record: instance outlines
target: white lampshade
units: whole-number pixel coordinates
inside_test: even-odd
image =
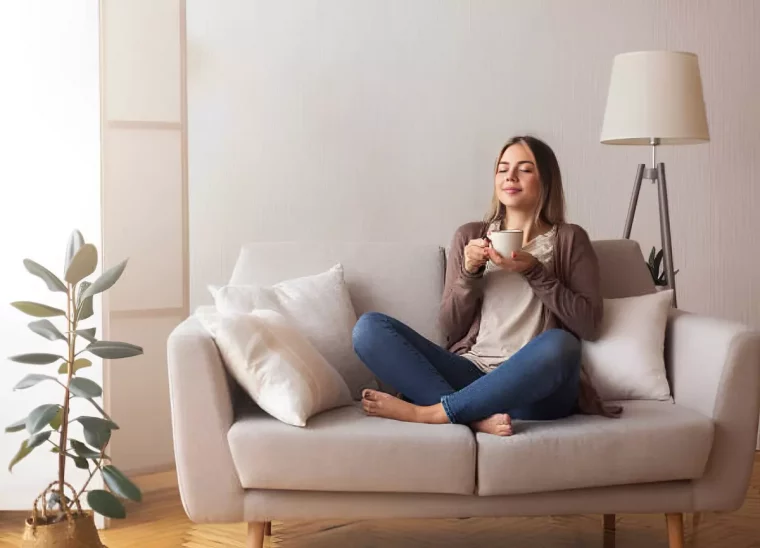
[[[617,55],[614,59],[601,138],[601,143],[627,145],[651,145],[651,138],[657,138],[661,144],[691,144],[709,141],[709,136],[697,55],[691,53],[664,51],[642,51]]]

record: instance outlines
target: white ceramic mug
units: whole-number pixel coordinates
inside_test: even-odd
[[[507,258],[511,258],[512,252],[516,252],[522,250],[523,238],[523,230],[516,229],[510,230],[494,231],[490,233],[489,238],[491,241],[493,249],[503,257]]]

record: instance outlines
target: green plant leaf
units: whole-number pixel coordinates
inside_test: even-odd
[[[65,316],[65,312],[62,310],[42,304],[28,301],[17,301],[10,304],[20,311],[30,316],[42,318],[60,316]]]
[[[44,404],[32,410],[26,420],[26,429],[31,434],[35,434],[40,431],[53,420],[61,407],[60,405],[54,404]]]
[[[73,368],[73,373],[75,373],[79,370],[88,367],[92,365],[91,361],[85,358],[79,358],[74,361]],[[58,374],[68,374],[68,363],[64,361],[61,365],[58,370]]]
[[[9,464],[8,471],[11,472],[14,466],[29,454],[31,453],[32,449],[29,449],[27,444],[28,444],[27,440],[24,440],[21,445],[20,448]]]
[[[57,379],[51,376],[42,374],[29,374],[20,381],[14,386],[14,390],[20,390],[29,388],[34,386],[37,384],[46,380],[51,380],[57,382]]]
[[[87,459],[80,457],[73,458],[73,459],[77,468],[89,470],[89,463]]]
[[[26,417],[9,425],[5,429],[5,433],[13,433],[21,431],[26,428]]]
[[[82,293],[82,298],[84,299],[95,295],[107,290],[115,284],[122,274],[126,267],[128,260],[126,260],[104,272],[104,273]]]
[[[663,250],[660,250],[655,257],[653,268],[655,275],[659,276],[663,257]]]
[[[94,245],[90,244],[83,244],[74,255],[66,271],[64,278],[68,283],[73,284],[78,283],[95,271],[97,267],[98,257],[97,251]]]
[[[97,417],[81,417],[74,419],[82,424],[86,442],[91,446],[102,449],[107,445],[111,437],[111,431],[114,429],[119,429],[118,425],[109,420],[105,420]]]
[[[91,343],[96,342],[95,333],[96,335],[96,328],[88,328],[90,329],[76,330],[76,334],[84,338]]]
[[[29,259],[24,259],[23,263],[26,269],[32,274],[43,280],[51,291],[60,292],[66,292],[66,287],[59,278],[50,271],[36,262]]]
[[[106,359],[114,359],[127,358],[143,354],[143,348],[129,343],[110,341],[98,341],[89,345],[85,350],[99,357]]]
[[[117,424],[110,420],[97,417],[84,416],[80,416],[70,422],[80,422],[85,429],[100,430],[117,430],[121,428]]]
[[[49,423],[52,429],[58,431],[62,423],[63,417],[63,409],[61,408],[55,416]]]
[[[656,251],[654,246],[653,246],[650,252],[648,260],[648,264],[653,267],[655,255]]]
[[[74,230],[71,234],[69,238],[66,251],[64,271],[67,271],[70,265],[73,258],[81,247],[84,245],[84,239],[82,235],[78,230]]]
[[[30,354],[23,354],[9,357],[10,360],[19,363],[38,365],[44,365],[52,363],[64,358],[58,355],[45,353],[32,353]]]
[[[70,439],[70,444],[76,455],[83,458],[96,459],[100,458],[100,453],[88,447],[82,442],[74,439]]]
[[[112,465],[107,465],[102,468],[103,476],[106,484],[113,493],[123,498],[138,502],[142,502],[142,495],[140,489],[129,480],[122,472]]]
[[[93,490],[88,492],[87,497],[87,501],[90,507],[96,512],[107,517],[118,519],[122,519],[126,517],[126,512],[123,505],[114,495],[107,491],[103,490]]]
[[[40,432],[31,436],[27,441],[27,447],[30,451],[37,447],[41,445],[49,439],[53,431],[49,431]]]
[[[84,432],[85,439],[88,445],[102,450],[107,446],[111,438],[111,430],[90,430],[85,427]]]
[[[102,389],[98,384],[91,380],[83,377],[76,377],[71,380],[69,386],[71,393],[79,397],[88,398],[93,398],[102,396]]]
[[[82,299],[82,295],[87,289],[91,284],[85,281],[80,284],[79,297],[77,301],[79,309],[77,316],[77,320],[82,320],[86,319],[90,317],[94,314],[93,305],[93,301],[92,297],[86,299]]]
[[[45,319],[29,323],[28,326],[31,331],[51,341],[60,340],[66,340],[66,338],[49,320]]]

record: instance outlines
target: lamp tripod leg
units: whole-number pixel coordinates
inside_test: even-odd
[[[673,290],[672,307],[677,308],[675,275],[673,263],[671,235],[666,179],[664,163],[658,163],[657,168],[658,200],[659,204],[660,227],[664,266],[669,288]]]
[[[639,164],[637,170],[627,216],[624,229],[623,238],[629,240],[631,232],[635,214],[645,167],[644,164]]]

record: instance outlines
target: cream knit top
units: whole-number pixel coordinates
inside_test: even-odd
[[[484,271],[484,284],[480,326],[476,341],[470,350],[463,355],[483,371],[487,373],[493,370],[519,350],[540,332],[542,324],[543,305],[522,274],[504,271],[489,260]],[[530,253],[546,266],[551,266],[557,230],[555,226],[546,233],[536,237],[523,247],[523,251]],[[500,229],[498,220],[489,227],[489,232]]]

